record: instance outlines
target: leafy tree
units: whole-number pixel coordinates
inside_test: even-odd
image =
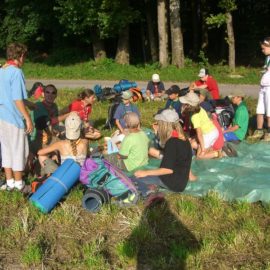
[[[1,10],[2,23],[0,27],[0,46],[1,48],[5,47],[8,43],[16,41],[28,44],[34,42],[38,43],[43,42],[45,38],[44,34],[46,30],[50,29],[53,24],[53,18],[51,18],[52,8],[54,1],[29,0],[7,0],[0,6]]]
[[[101,50],[105,50],[101,41],[110,37],[115,37],[125,29],[127,25],[135,20],[138,16],[138,12],[134,11],[131,7],[125,4],[124,1],[116,0],[56,0],[58,5],[54,8],[61,24],[63,25],[66,31],[66,35],[74,35],[78,36],[87,43],[93,43],[94,46],[98,44],[102,47]]]

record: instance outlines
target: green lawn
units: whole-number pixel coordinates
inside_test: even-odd
[[[44,215],[35,208],[18,192],[0,192],[0,269],[89,269],[94,270],[125,269],[162,269],[166,270],[175,269],[270,269],[270,204],[235,202],[224,202],[212,191],[206,197],[198,198],[180,194],[166,194],[166,202],[153,208],[145,208],[143,202],[131,208],[119,208],[113,205],[106,205],[99,214],[88,214],[81,206],[82,190],[78,184],[70,193],[50,214]],[[149,127],[151,123],[153,114],[165,104],[157,102],[139,104],[143,117],[143,125]],[[93,110],[93,118],[100,129],[103,125],[107,114],[108,103],[97,103]],[[58,103],[60,107],[67,105],[69,101],[75,97],[77,91],[69,91],[61,90],[58,99]],[[254,108],[254,100],[249,100],[250,107]],[[105,136],[110,133],[104,131]]]

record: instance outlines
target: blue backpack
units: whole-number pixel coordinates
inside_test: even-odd
[[[97,158],[88,158],[85,162],[81,169],[80,176],[80,182],[86,186],[91,189],[105,190],[111,197],[115,197],[117,202],[122,205],[129,205],[136,204],[139,198],[137,190],[130,178],[118,168],[105,159]]]

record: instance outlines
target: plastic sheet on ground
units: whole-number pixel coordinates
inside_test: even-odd
[[[183,193],[197,196],[201,196],[205,195],[210,191],[217,192],[223,199],[228,201],[237,200],[241,200],[249,202],[254,202],[259,201],[266,202],[270,202],[270,143],[262,143],[250,144],[243,142],[238,145],[233,145],[238,153],[238,157],[232,158],[226,158],[210,160],[192,160],[192,169],[194,174],[198,176],[198,180],[195,182],[190,182]]]

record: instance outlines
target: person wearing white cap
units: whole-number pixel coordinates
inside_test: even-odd
[[[219,90],[218,85],[216,81],[209,73],[208,69],[204,68],[202,68],[199,73],[198,76],[200,79],[192,83],[190,87],[190,90],[203,89],[207,89],[210,93],[213,99],[219,99]]]
[[[219,133],[213,122],[209,118],[205,110],[200,107],[200,100],[197,94],[193,92],[189,92],[188,94],[179,98],[183,104],[183,114],[189,115],[191,116],[191,120],[193,127],[196,131],[196,138],[192,142],[193,148],[197,148],[197,158],[202,159],[208,159],[220,157],[222,151],[217,151],[213,150],[213,146],[218,138]]]
[[[159,74],[153,74],[152,76],[152,80],[148,82],[146,89],[146,93],[145,96],[146,100],[150,101],[151,100],[160,100],[166,97],[165,92],[165,88],[163,83],[160,79],[160,78]]]
[[[157,187],[161,187],[176,192],[182,192],[185,188],[189,179],[192,157],[192,149],[189,141],[185,136],[180,123],[179,122],[179,117],[175,110],[169,109],[165,109],[154,117],[157,122],[157,132],[160,139],[160,143],[163,147],[164,150],[162,154],[160,153],[162,157],[160,167],[156,169],[146,170],[139,170],[134,173],[135,177],[133,179],[137,184],[144,198],[149,194],[149,185],[153,185]]]
[[[140,114],[138,109],[136,105],[131,103],[133,95],[133,94],[131,91],[127,90],[123,92],[122,93],[122,101],[117,108],[114,114],[115,123],[117,127],[120,131],[121,133],[125,133],[125,129],[127,128],[124,118],[125,114],[132,112],[136,113],[139,117],[140,119]]]
[[[42,167],[44,167],[44,161],[49,159],[50,155],[54,154],[55,152],[59,152],[61,159],[61,164],[67,159],[72,159],[79,163],[82,166],[86,158],[89,149],[88,144],[88,140],[81,138],[82,121],[79,116],[76,112],[71,112],[65,121],[65,132],[66,140],[61,140],[52,144],[49,146],[42,149],[38,151],[39,160]]]

